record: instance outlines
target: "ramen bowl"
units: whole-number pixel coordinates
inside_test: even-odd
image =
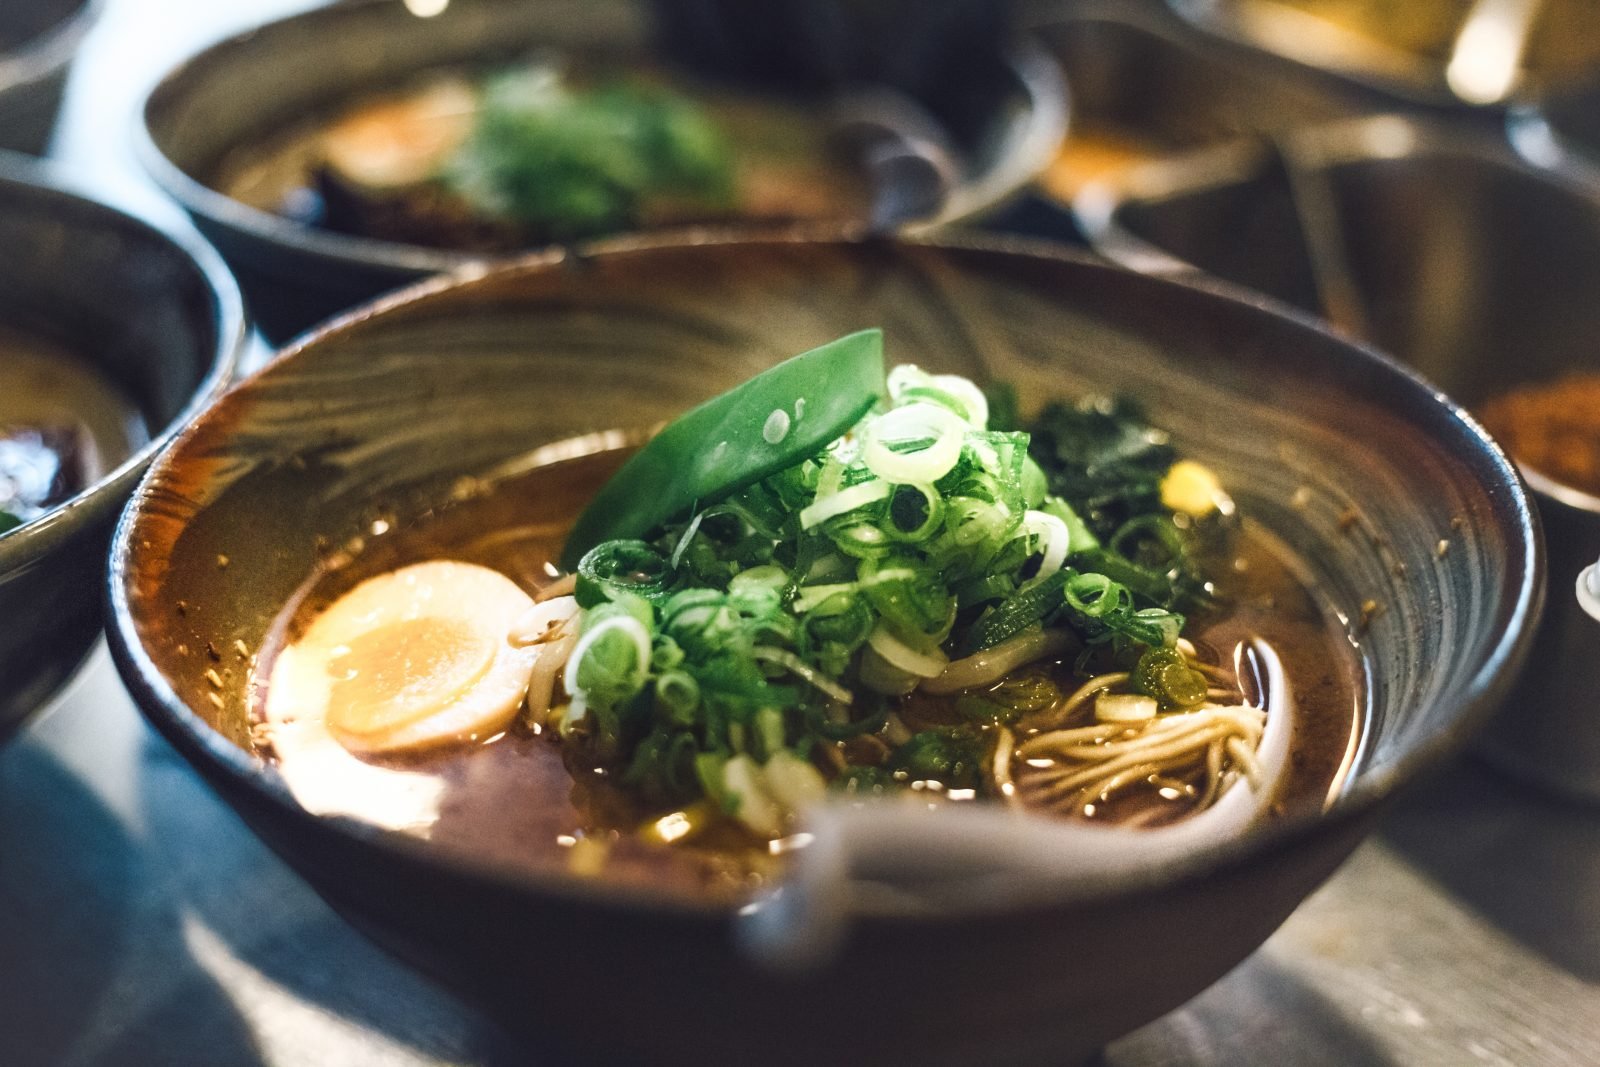
[[[1249,954],[1350,853],[1393,792],[1465,741],[1518,659],[1543,583],[1535,519],[1513,467],[1467,416],[1404,370],[1315,326],[1226,291],[1141,277],[1045,245],[855,239],[807,233],[735,236],[704,232],[684,242],[614,241],[581,256],[534,259],[469,277],[438,279],[355,313],[298,344],[223,399],[151,472],[119,529],[110,583],[116,662],[145,715],[259,834],[350,920],[392,950],[486,1005],[509,1025],[588,1056],[673,1062],[1082,1061],[1103,1043],[1183,1003]],[[985,833],[906,855],[898,892],[848,868],[805,899],[830,911],[831,927],[765,904],[741,910],[568,875],[532,876],[345,819],[317,819],[297,805],[278,770],[249,750],[251,662],[276,614],[327,555],[367,546],[482,473],[555,443],[618,427],[648,427],[808,346],[869,324],[884,327],[892,358],[1014,384],[1025,399],[1105,390],[1130,394],[1295,554],[1367,664],[1363,739],[1340,788],[1248,835],[1131,869],[1007,878],[1018,858],[971,863],[993,839],[1046,822],[989,809]],[[598,1027],[553,986],[601,998],[625,1026]]]
[[[12,0],[0,13],[0,148],[42,155],[53,129],[71,61],[99,12],[100,0]]]
[[[612,69],[666,68],[651,42],[647,3],[594,5],[575,0],[533,5],[502,0],[458,0],[450,5],[409,4],[396,0],[361,0],[289,17],[218,44],[181,65],[157,87],[145,105],[142,154],[150,174],[187,210],[239,275],[255,320],[269,337],[280,341],[328,315],[404,283],[483,259],[485,254],[334,231],[253,207],[219,189],[226,162],[289,131],[431,72],[458,71],[477,77],[541,54]],[[958,96],[963,114],[942,122],[903,95],[864,90],[858,96],[872,130],[892,130],[892,145],[917,147],[887,160],[940,161],[941,190],[928,190],[928,166],[884,164],[872,172],[872,213],[888,226],[898,221],[935,225],[980,215],[1019,191],[1047,161],[1065,126],[1065,103],[1057,72],[1047,57],[1027,52],[969,56],[964,69],[984,72]],[[772,92],[748,96],[749,101],[786,102],[819,119],[833,114],[830,98]]]
[[[123,454],[110,455],[91,481],[63,503],[0,537],[0,611],[9,622],[0,632],[0,740],[4,738],[67,677],[86,654],[100,629],[104,556],[116,516],[150,460],[177,429],[224,389],[244,338],[239,295],[220,260],[200,242],[173,237],[77,193],[54,172],[18,157],[0,157],[0,237],[9,251],[0,265],[0,334],[23,336],[70,356],[126,399],[142,426]],[[6,391],[29,388],[9,378]],[[13,392],[1,406],[11,408],[20,398]]]

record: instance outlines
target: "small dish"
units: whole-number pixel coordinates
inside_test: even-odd
[[[0,148],[42,155],[55,123],[70,64],[81,42],[98,18],[102,0],[10,0],[0,12]]]
[[[4,739],[70,675],[94,642],[101,625],[103,557],[118,512],[154,455],[225,387],[236,367],[245,332],[239,292],[215,253],[198,240],[165,234],[130,216],[88,198],[57,172],[23,158],[0,155],[0,241],[8,251],[0,265],[0,331],[13,349],[0,358],[15,360],[17,346],[45,355],[40,363],[70,359],[83,371],[67,384],[79,390],[79,377],[102,383],[137,412],[140,430],[108,447],[86,476],[91,483],[21,526],[0,535],[0,611],[8,621],[0,630],[0,741]],[[27,404],[29,388],[60,389],[56,374],[44,386],[18,384],[16,362],[7,365],[1,415]]]
[[[1092,180],[1112,182],[1140,162],[1232,141],[1242,136],[1268,137],[1376,110],[1380,102],[1372,93],[1307,74],[1284,61],[1235,45],[1208,39],[1160,8],[1129,10],[1124,4],[1075,5],[1070,15],[1039,23],[1034,29],[1060,66],[1073,100],[1073,121],[1058,155],[1036,185],[1037,194],[1066,209],[1082,186]]]
[[[1415,104],[1453,109],[1501,107],[1509,103],[1525,103],[1584,76],[1600,55],[1600,41],[1589,5],[1581,0],[1420,0],[1398,4],[1384,0],[1168,0],[1172,9],[1192,24],[1208,32]]]

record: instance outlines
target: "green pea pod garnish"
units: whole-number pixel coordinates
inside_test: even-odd
[[[650,440],[610,479],[579,518],[564,548],[561,565],[571,571],[588,550],[606,540],[639,538],[695,507],[716,503],[732,493],[817,454],[855,425],[885,392],[882,331],[873,329],[854,333],[794,357],[687,412]]]

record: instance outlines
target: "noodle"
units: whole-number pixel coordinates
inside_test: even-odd
[[[1255,751],[1265,733],[1266,710],[1246,703],[1242,688],[1230,672],[1213,664],[1191,663],[1210,682],[1198,707],[1161,713],[1142,722],[1081,723],[1093,702],[1109,694],[1133,693],[1130,672],[1112,672],[1096,676],[1023,728],[1046,729],[1020,740],[1008,730],[995,749],[990,771],[997,789],[1013,804],[1035,805],[1062,813],[1095,814],[1095,807],[1144,784],[1162,801],[1200,811],[1212,806],[1241,778],[1257,789],[1265,778]],[[1159,804],[1118,819],[1125,826],[1147,826],[1163,820],[1169,813]],[[1027,769],[1020,777],[1013,777],[1012,764],[1019,758]],[[1180,650],[1191,655],[1193,645]]]

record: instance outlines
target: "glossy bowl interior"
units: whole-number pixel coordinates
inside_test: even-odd
[[[175,431],[226,387],[245,333],[238,291],[215,253],[200,243],[168,236],[125,214],[72,192],[56,172],[17,157],[0,154],[0,289],[0,328],[48,341],[78,356],[135,402],[150,432],[151,443],[67,502],[0,539],[0,695],[0,740],[4,740],[76,667],[100,630],[105,552],[117,514],[152,457]]]
[[[42,155],[54,126],[71,60],[98,14],[102,0],[9,0],[0,7],[0,148]]]
[[[629,63],[653,58],[645,0],[598,4],[582,0],[458,0],[425,18],[400,0],[356,0],[274,22],[208,49],[177,69],[156,88],[144,107],[143,156],[152,175],[192,216],[238,272],[257,322],[269,337],[281,341],[331,314],[400,284],[483,258],[479,255],[333,233],[245,206],[212,188],[218,164],[231,152],[407,80],[428,69],[490,66],[524,59],[538,48]],[[966,165],[939,214],[928,223],[937,225],[986,211],[1021,189],[1047,160],[1065,127],[1065,102],[1055,67],[1042,56],[1021,52],[1011,56],[969,57],[968,67],[989,72],[963,98],[964,107],[981,107],[984,121],[968,124],[958,145]]]
[[[904,243],[703,234],[686,243],[615,242],[582,259],[538,260],[468,279],[441,279],[353,315],[296,347],[228,395],[151,472],[118,532],[111,581],[116,661],[145,714],[259,833],[342,912],[390,947],[490,1005],[501,1019],[595,1054],[688,1063],[743,1056],[769,1062],[963,1062],[1029,1055],[1064,1064],[1186,1000],[1253,950],[1354,846],[1384,797],[1465,739],[1515,662],[1543,584],[1534,519],[1514,470],[1466,415],[1397,367],[1310,324],[1223,293],[1141,277],[1043,246]],[[1014,383],[1029,402],[1099,390],[1136,395],[1182,450],[1214,468],[1242,505],[1300,555],[1370,664],[1370,727],[1354,778],[1330,811],[1301,811],[1193,862],[1100,881],[1085,891],[1024,899],[993,888],[918,914],[855,899],[839,954],[812,973],[778,975],[755,966],[741,948],[736,914],[663,902],[589,881],[488,870],[351,822],[313,819],[295,805],[276,771],[244,748],[249,661],[230,653],[214,664],[205,649],[257,648],[274,614],[331,546],[369,535],[375,507],[404,516],[439,500],[458,479],[561,439],[613,427],[647,427],[797,351],[870,324],[885,327],[892,358]],[[553,973],[565,989],[599,990],[628,1027],[602,1028],[544,995]]]

